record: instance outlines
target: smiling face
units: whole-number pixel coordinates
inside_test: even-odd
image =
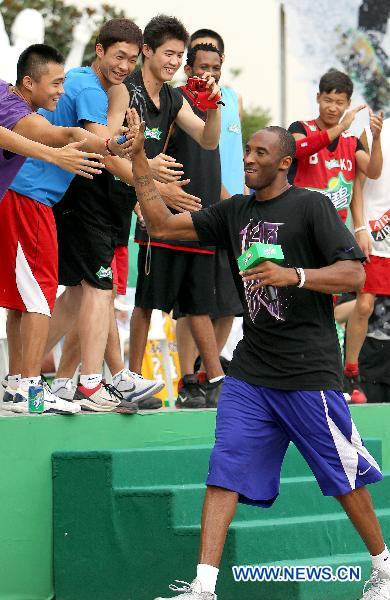
[[[34,109],[43,108],[51,112],[55,110],[60,97],[64,92],[63,84],[65,76],[64,71],[64,66],[61,64],[50,62],[42,69],[40,76],[35,80],[29,76],[25,76],[23,80],[23,86],[29,91],[32,105]]]
[[[319,107],[320,118],[327,127],[332,127],[338,124],[344,113],[350,106],[351,101],[345,92],[340,93],[333,91],[328,93],[324,92],[317,94],[317,100]]]
[[[270,186],[279,176],[285,177],[292,161],[291,156],[281,156],[281,151],[279,138],[277,134],[271,131],[265,130],[260,130],[251,137],[245,146],[244,159],[245,182],[248,187],[257,191]]]
[[[96,49],[97,63],[101,74],[104,79],[103,84],[107,87],[121,84],[127,76],[131,74],[134,70],[138,59],[139,51],[137,44],[125,42],[116,42],[104,50],[100,44],[96,44]]]
[[[197,50],[193,66],[186,65],[184,69],[186,74],[188,77],[193,76],[202,77],[205,72],[210,72],[215,79],[218,84],[221,74],[221,68],[222,64],[220,55],[216,52],[211,51]]]
[[[181,66],[185,49],[185,45],[184,42],[176,39],[168,39],[154,51],[146,44],[144,45],[143,50],[145,61],[144,63],[153,75],[156,80],[163,83],[172,80],[177,71]]]

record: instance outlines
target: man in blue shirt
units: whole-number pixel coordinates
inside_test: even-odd
[[[27,206],[37,214],[45,214],[45,222],[38,223],[33,231],[26,219],[18,224],[18,252],[16,262],[16,300],[8,305],[9,313],[8,327],[10,352],[10,376],[21,373],[21,385],[15,394],[12,410],[19,412],[26,410],[28,389],[29,385],[35,385],[38,381],[49,328],[49,319],[53,307],[58,283],[57,266],[57,244],[54,220],[51,208],[61,200],[74,177],[52,165],[28,159],[7,193],[12,196],[14,209],[19,216]],[[104,25],[98,35],[96,46],[96,58],[91,67],[75,68],[68,73],[64,85],[65,93],[60,99],[53,114],[44,112],[44,116],[55,126],[83,126],[88,137],[88,131],[101,138],[104,154],[118,152],[120,147],[108,137],[121,127],[128,102],[128,93],[122,82],[135,67],[142,42],[142,31],[129,19],[113,19]],[[101,345],[105,346],[108,326],[108,312],[111,290],[96,289],[88,280],[83,280],[75,289],[74,295],[81,296],[80,323],[79,331],[81,342],[89,347],[88,353],[82,352],[82,387],[78,401],[82,407],[108,411],[112,410],[119,403],[101,383],[100,367],[97,363]],[[106,162],[106,167],[115,170],[117,164],[123,171],[131,173],[130,164],[123,159],[116,158]],[[100,220],[98,214],[92,226],[96,243],[104,239],[104,235],[100,231]],[[107,264],[101,264],[100,274],[102,280],[110,280],[111,266],[107,259]],[[34,252],[39,258],[42,281],[37,281],[34,277]],[[50,236],[45,236],[45,244],[41,243],[42,231],[50,232]],[[107,180],[108,175],[105,170],[100,176],[103,182]],[[112,114],[111,123],[107,121],[109,104]],[[74,302],[73,312],[79,306]],[[80,197],[80,207],[85,199]]]

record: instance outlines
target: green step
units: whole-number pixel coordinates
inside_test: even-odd
[[[305,558],[318,554],[322,556],[329,556],[353,552],[360,553],[364,551],[364,544],[353,528],[347,516],[343,513],[330,513],[332,514],[288,518],[251,521],[236,521],[231,525],[230,534],[233,544],[233,551],[231,558],[234,564],[251,564],[256,559],[255,564],[270,563],[283,557],[285,561],[294,560],[298,557]],[[390,508],[376,510],[383,529],[385,539],[390,537]],[[200,526],[183,526],[176,529],[179,535],[194,535],[200,532]]]
[[[225,581],[220,577],[217,590],[222,600],[230,600],[232,589],[236,595],[237,600],[356,600],[361,598],[364,582],[370,577],[371,567],[371,560],[369,554],[365,553],[349,554],[301,559],[302,560],[272,562],[274,566],[306,565],[314,567],[321,566],[331,566],[334,570],[341,566],[361,568],[361,581],[345,582],[313,582],[240,582],[232,582],[228,573]]]
[[[56,600],[151,600],[159,595],[173,596],[166,587],[176,579],[191,579],[195,574],[200,532],[199,519],[210,448],[205,446],[156,449],[158,450],[57,453],[53,459],[54,560]],[[363,554],[364,549],[352,526],[331,499],[332,509],[322,515],[294,515],[287,501],[315,506],[315,499],[322,500],[310,471],[293,446],[287,452],[281,497],[271,510],[240,506],[235,520],[229,532],[222,562],[218,593],[220,600],[321,600],[321,596],[299,583],[279,584],[240,584],[233,581],[231,569],[232,565],[269,563],[283,559],[286,564],[300,556],[300,562],[313,556],[322,556],[320,564],[329,564],[338,555]],[[387,475],[385,481],[369,489],[378,489],[379,506],[387,507],[379,512],[386,537],[390,537],[390,504],[387,506],[389,484]],[[349,588],[350,584],[336,585],[337,595],[327,590],[327,600],[353,600],[359,597],[360,586]],[[380,462],[380,445],[374,440],[366,444]]]
[[[160,485],[165,483],[174,485],[181,484],[204,483],[207,476],[211,447],[207,445],[193,446],[161,447],[149,449],[113,451],[113,485],[118,487]],[[295,446],[291,444],[288,449],[282,468],[282,477],[304,477],[313,474]],[[366,440],[366,446],[380,464],[381,462],[381,440]]]
[[[265,520],[278,518],[335,513],[343,514],[343,510],[334,498],[323,496],[317,483],[313,477],[282,478],[280,494],[271,509],[264,509],[239,503],[234,521],[242,521]],[[206,488],[205,484],[164,485],[143,487],[115,488],[114,493],[120,495],[139,495],[166,494],[172,501],[172,513],[173,525],[177,526],[188,525],[199,525],[202,507]],[[374,502],[374,506],[378,509],[387,507],[390,496],[390,473],[384,475],[384,480],[378,484],[370,485],[370,491]]]

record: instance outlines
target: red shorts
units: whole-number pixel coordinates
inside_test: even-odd
[[[383,257],[372,255],[370,255],[370,262],[365,262],[364,266],[366,274],[366,278],[364,286],[361,291],[364,293],[369,293],[379,295],[390,295],[390,258]]]
[[[1,258],[0,269],[0,306],[24,312],[38,313],[50,316],[55,302],[58,283],[58,259],[56,226],[51,208],[43,204],[8,189],[0,205],[0,254]]]
[[[117,246],[114,251],[114,257],[112,261],[111,266],[113,273],[113,284],[117,286],[117,294],[122,295],[126,295],[127,284],[128,276],[128,246]]]

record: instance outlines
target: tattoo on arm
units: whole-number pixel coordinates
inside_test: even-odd
[[[149,185],[152,181],[152,178],[148,175],[143,175],[141,176],[135,177],[135,183],[139,184],[142,187]]]

